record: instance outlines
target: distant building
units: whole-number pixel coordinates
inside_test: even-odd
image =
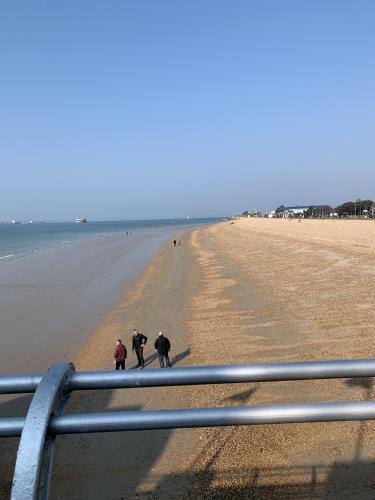
[[[318,205],[292,206],[286,207],[283,204],[274,211],[274,217],[287,218],[299,217],[303,217],[304,213],[308,211],[310,209],[318,208],[319,206]]]

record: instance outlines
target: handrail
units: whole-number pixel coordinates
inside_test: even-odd
[[[188,428],[220,426],[274,424],[319,422],[375,420],[375,401],[356,401],[354,402],[316,403],[306,404],[283,404],[236,407],[161,410],[145,411],[118,411],[91,413],[81,413],[52,417],[47,432],[52,435],[144,430]],[[16,437],[20,435],[24,426],[25,418],[14,419],[5,418],[0,420],[0,437]]]
[[[159,410],[149,411],[123,411],[61,415],[62,408],[72,391],[108,389],[235,383],[375,377],[375,359],[295,362],[279,364],[271,364],[224,366],[204,366],[167,369],[156,369],[75,373],[72,364],[53,365],[46,374],[22,375],[0,377],[0,394],[35,393],[27,418],[0,418],[0,437],[22,436],[15,472],[12,500],[47,499],[54,437],[59,434],[85,433],[236,425],[249,425],[341,421],[375,420],[375,401],[360,401],[265,405],[261,406]],[[27,455],[33,459],[27,461]]]
[[[375,376],[375,359],[360,359],[358,360],[339,360],[294,362],[279,364],[259,364],[223,366],[221,365],[174,368],[173,370],[148,369],[140,371],[136,370],[128,370],[124,372],[108,371],[75,372],[69,379],[67,388],[69,391],[107,389],[171,386],[234,383],[326,379],[369,377]],[[0,394],[33,393],[44,376],[40,374],[32,375],[12,376],[0,377]]]

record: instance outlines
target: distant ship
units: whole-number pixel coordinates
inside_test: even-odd
[[[75,221],[75,223],[87,223],[87,219],[85,218],[76,218]]]

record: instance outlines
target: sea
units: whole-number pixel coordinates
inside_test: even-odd
[[[193,226],[215,222],[218,218],[189,218],[184,219],[137,220],[91,221],[86,223],[64,222],[47,222],[4,224],[0,224],[0,263],[18,258],[45,250],[71,244],[80,240],[86,240],[116,233],[135,234],[154,231],[159,229],[178,228],[184,229]]]

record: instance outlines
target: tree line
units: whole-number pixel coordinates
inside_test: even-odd
[[[374,215],[373,213],[375,206],[374,200],[360,200],[360,199],[353,202],[346,202],[337,207],[334,211],[340,216],[362,216],[364,213],[368,213]]]
[[[375,216],[375,202],[372,200],[363,200],[359,199],[355,201],[349,201],[342,204],[334,208],[329,205],[323,205],[316,207],[310,207],[307,211],[303,212],[305,217],[323,217],[330,216],[331,213],[337,214],[338,217],[358,217],[367,214],[371,216]]]

